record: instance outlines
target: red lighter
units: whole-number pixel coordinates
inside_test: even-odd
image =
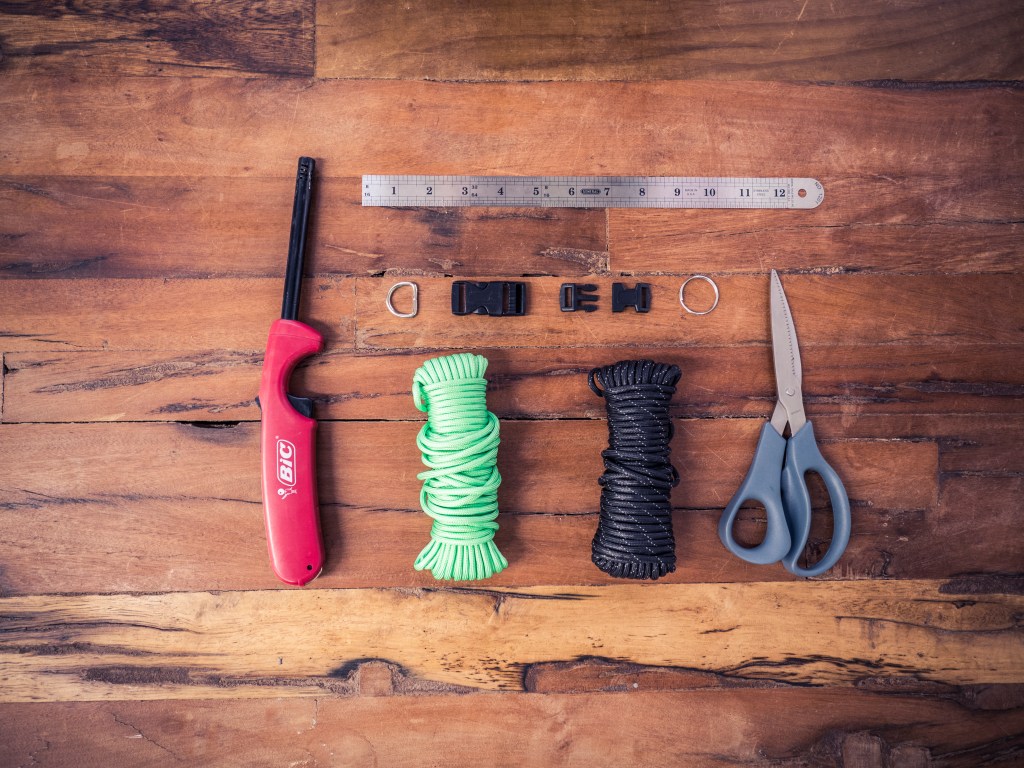
[[[258,403],[261,409],[262,490],[269,554],[274,573],[286,584],[305,585],[319,574],[323,566],[324,554],[318,510],[315,448],[317,423],[313,417],[312,399],[290,395],[287,388],[292,371],[301,360],[320,351],[323,339],[319,332],[297,320],[311,191],[315,163],[312,158],[300,157],[298,167],[281,319],[272,324],[264,357]]]

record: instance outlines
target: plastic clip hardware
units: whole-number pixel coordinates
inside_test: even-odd
[[[580,310],[591,313],[597,309],[596,303],[599,298],[595,292],[598,286],[590,284],[563,283],[560,288],[560,308],[562,312],[573,312]]]
[[[646,283],[637,283],[634,288],[626,288],[625,284],[619,283],[612,283],[612,312],[622,312],[626,307],[633,306],[638,313],[646,313],[650,311],[651,297],[650,285]]]
[[[493,316],[516,316],[525,314],[525,298],[526,288],[525,283],[509,281],[475,282],[457,280],[452,283],[451,306],[453,315],[482,314]]]

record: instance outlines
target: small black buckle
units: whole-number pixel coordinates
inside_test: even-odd
[[[638,313],[647,313],[650,309],[651,295],[650,284],[640,282],[633,288],[627,289],[624,283],[612,283],[612,312],[622,312],[626,307],[633,306]]]
[[[506,281],[476,282],[457,280],[452,283],[451,306],[453,315],[486,314],[492,316],[525,315],[525,284],[521,282]]]
[[[573,312],[581,309],[586,312],[596,311],[597,307],[594,303],[598,302],[597,286],[592,284],[563,283],[560,288],[560,308],[562,312]]]

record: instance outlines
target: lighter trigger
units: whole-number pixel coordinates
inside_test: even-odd
[[[296,411],[307,418],[313,418],[314,404],[311,398],[296,396],[286,393],[288,401]]]
[[[313,418],[314,406],[312,399],[304,397],[296,396],[286,393],[287,398],[289,402],[296,411],[307,418]],[[255,399],[256,404],[262,411],[262,407],[258,395]]]

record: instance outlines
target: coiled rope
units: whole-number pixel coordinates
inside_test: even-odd
[[[436,579],[474,580],[487,578],[502,571],[509,564],[492,540],[498,526],[497,490],[501,480],[496,464],[499,441],[499,421],[486,407],[486,357],[464,353],[427,360],[413,375],[413,396],[416,407],[429,415],[416,440],[423,462],[429,469],[416,476],[423,481],[420,503],[424,512],[434,520],[430,541],[415,560],[415,570],[429,569]]]
[[[601,453],[606,469],[599,482],[602,487],[599,523],[592,545],[592,561],[603,571],[615,577],[654,580],[675,570],[676,560],[671,518],[670,489],[679,483],[679,475],[671,463],[669,443],[674,432],[667,408],[681,375],[679,367],[646,360],[620,362],[594,369],[589,374],[589,385],[596,394],[605,398],[609,428],[609,447]]]

